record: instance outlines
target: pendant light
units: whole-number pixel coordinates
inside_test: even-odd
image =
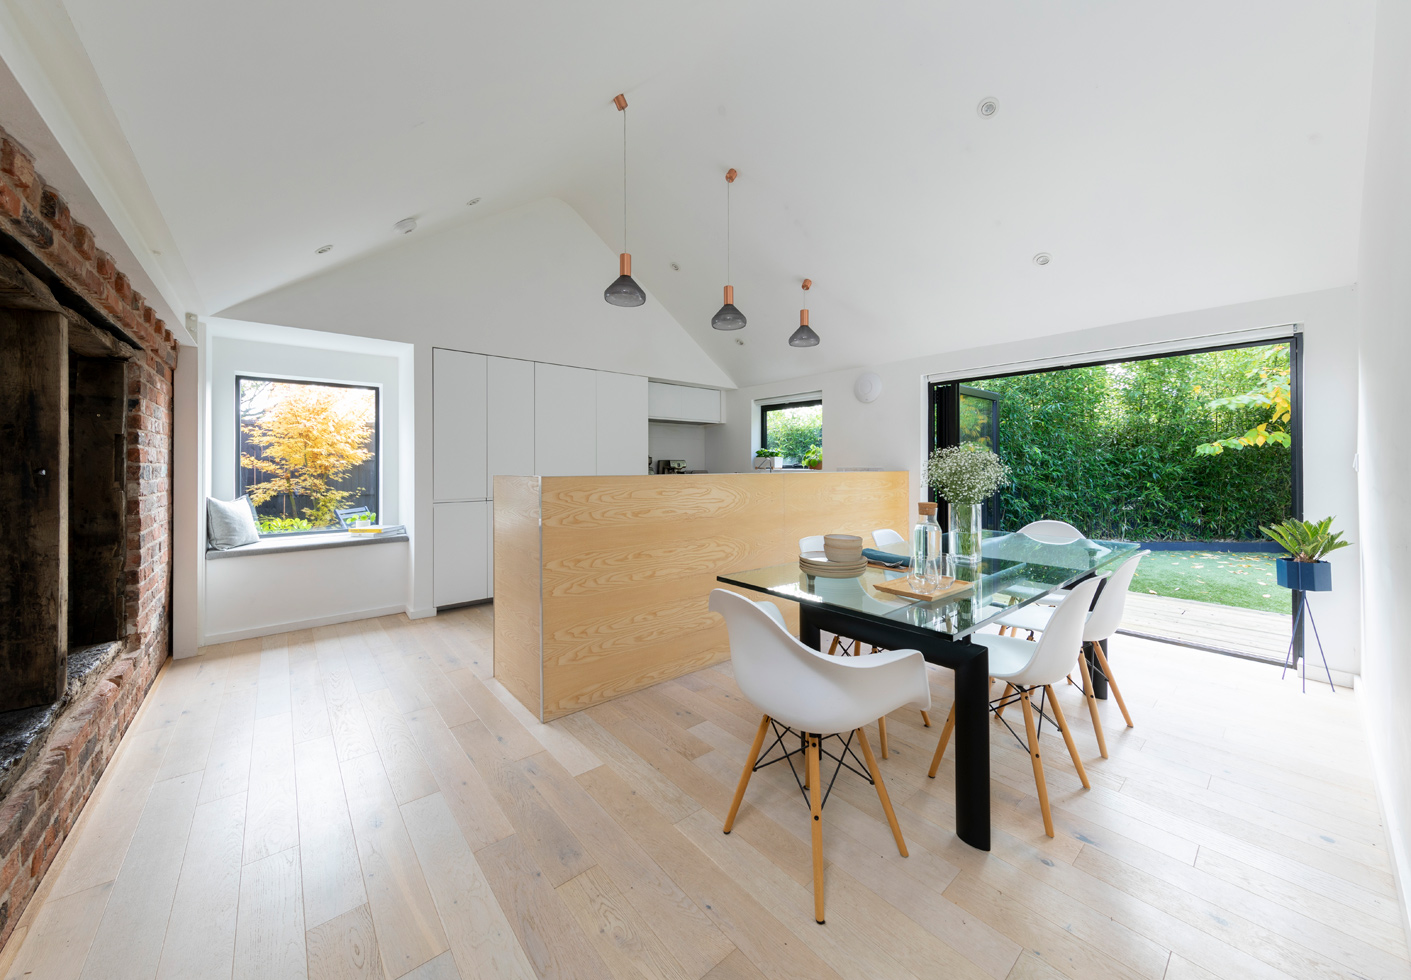
[[[631,256],[626,249],[627,209],[627,135],[626,114],[627,102],[623,93],[614,98],[614,104],[622,114],[623,122],[623,251],[620,255],[620,275],[604,290],[604,299],[611,305],[622,307],[635,307],[643,305],[646,299],[644,291],[631,277]]]
[[[821,338],[809,327],[809,312],[806,307],[800,311],[800,324],[798,328],[790,337],[788,342],[790,346],[801,348],[818,346]],[[811,279],[804,279],[802,285],[803,291],[808,291],[811,287]]]
[[[711,324],[714,329],[725,331],[743,329],[747,323],[746,317],[733,305],[734,294],[733,285],[729,285],[730,277],[730,188],[737,176],[737,171],[732,168],[726,172],[727,190],[727,283],[724,288],[724,304],[712,318]]]

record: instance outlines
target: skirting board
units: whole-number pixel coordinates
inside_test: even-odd
[[[405,613],[411,618],[425,618],[412,615],[403,604],[380,608],[361,610],[319,618],[279,624],[274,624],[206,636],[202,638],[200,647],[239,640],[284,633],[298,630]],[[434,608],[430,614],[434,616]]]

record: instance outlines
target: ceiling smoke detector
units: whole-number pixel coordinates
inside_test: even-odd
[[[992,118],[997,114],[999,107],[997,99],[990,97],[986,97],[979,102],[977,108],[978,115],[983,118]]]
[[[416,219],[409,217],[396,222],[393,226],[394,230],[404,235],[413,232],[417,227]]]
[[[316,249],[316,254],[324,254],[332,250],[333,245],[329,244],[320,247]]]
[[[475,197],[467,202],[467,206],[472,206],[477,204],[483,199],[480,197]]]
[[[1051,254],[1046,252],[1040,252],[1033,256],[1033,262],[1039,266],[1047,266],[1052,260]]]

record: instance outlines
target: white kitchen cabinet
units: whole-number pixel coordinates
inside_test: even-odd
[[[544,476],[568,476],[597,474],[597,371],[550,364],[536,363],[534,389],[534,474]]]
[[[645,377],[599,371],[597,375],[596,458],[598,475],[639,475],[645,472],[648,453],[647,384]]]
[[[490,356],[487,361],[487,411],[488,417],[486,486],[484,496],[493,499],[493,480],[496,475],[534,475],[535,470],[535,365],[532,361]]]
[[[433,352],[433,499],[437,501],[483,499],[486,495],[487,416],[486,411],[486,355],[436,348]]]
[[[433,602],[438,607],[484,599],[490,597],[489,524],[490,501],[434,503],[433,568]]]
[[[709,423],[720,423],[722,419],[720,392],[716,389],[705,388],[656,382],[649,382],[648,387],[648,417],[652,419]]]

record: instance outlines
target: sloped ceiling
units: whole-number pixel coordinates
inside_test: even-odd
[[[464,4],[436,0],[192,3],[187,0],[65,0],[76,30],[209,314],[397,242],[391,224],[414,214],[425,229],[475,221],[547,196],[566,200],[615,251],[622,237],[621,118],[609,101],[622,90],[630,102],[629,242],[636,276],[740,385],[1353,282],[1374,28],[1371,0],[1254,0],[1176,4],[1000,2],[877,4],[778,2]],[[739,339],[708,328],[724,282],[724,170],[739,168],[734,194],[733,284],[750,324]],[[788,349],[806,275],[820,348]],[[986,120],[975,109],[982,97],[996,97],[1000,113]]]

